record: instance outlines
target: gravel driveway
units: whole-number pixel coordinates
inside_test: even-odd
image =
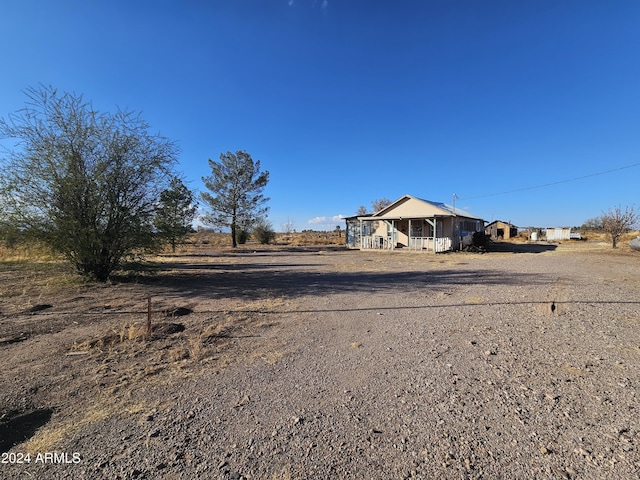
[[[165,259],[161,272],[136,282],[85,288],[74,304],[71,292],[60,288],[50,310],[25,316],[5,298],[0,306],[2,327],[14,336],[21,330],[32,332],[26,340],[0,344],[0,361],[4,362],[0,412],[50,411],[49,417],[32,438],[3,454],[0,478],[186,478],[241,479],[535,478],[640,479],[640,398],[640,253],[560,246],[483,254],[454,253],[442,255],[303,249],[251,251]],[[143,295],[153,295],[156,311],[182,306],[189,315],[170,318],[186,329],[149,342],[123,333],[123,318],[143,318]],[[38,453],[66,452],[65,462],[61,457],[35,462]],[[16,464],[16,455],[30,452],[31,463]],[[109,331],[120,329],[119,341],[107,342]]]

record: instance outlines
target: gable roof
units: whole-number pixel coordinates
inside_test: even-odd
[[[485,228],[489,227],[495,224],[501,224],[516,228],[516,226],[510,222],[505,222],[500,220],[496,220],[486,225]]]
[[[454,208],[446,203],[430,201],[406,194],[401,197],[386,207],[375,213],[366,217],[374,219],[398,219],[403,217],[408,218],[426,218],[442,216],[454,216],[463,217],[476,220],[484,220],[481,218],[473,215],[459,208]]]

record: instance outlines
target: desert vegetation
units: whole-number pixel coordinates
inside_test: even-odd
[[[0,120],[0,137],[16,142],[14,148],[0,158],[3,174],[0,178],[0,235],[14,244],[21,239],[43,243],[62,256],[82,274],[104,282],[126,257],[140,250],[158,248],[166,238],[169,226],[167,215],[158,225],[159,233],[153,227],[159,213],[167,212],[168,189],[176,192],[175,171],[178,149],[169,139],[150,132],[150,125],[133,112],[119,110],[115,114],[99,112],[80,95],[59,92],[53,87],[28,88],[26,106],[21,110]],[[179,234],[174,228],[170,241],[175,244]]]
[[[229,229],[232,247],[246,242],[252,229],[259,229],[255,231],[263,243],[268,243],[269,234],[265,236],[266,215],[268,211],[267,203],[269,199],[262,194],[269,180],[269,171],[261,171],[260,160],[254,161],[250,154],[245,151],[221,153],[219,161],[208,160],[212,172],[210,176],[201,178],[208,191],[202,192],[201,197],[208,210],[200,219],[204,224],[216,227]]]
[[[267,244],[274,248],[291,246],[295,247],[300,246],[344,246],[345,241],[344,232],[334,231],[326,231],[307,230],[300,232],[267,232],[270,239],[270,242],[263,242],[260,236],[250,233],[242,246],[248,249],[260,246],[264,248]],[[192,234],[187,238],[183,247],[187,251],[193,250],[201,246],[208,246],[224,248],[232,247],[231,239],[228,233],[215,231],[204,228],[200,228],[198,231]]]

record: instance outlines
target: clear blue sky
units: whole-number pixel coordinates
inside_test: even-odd
[[[83,95],[100,110],[113,111],[118,107],[139,111],[155,130],[179,143],[181,152],[179,168],[193,189],[203,190],[201,177],[210,174],[206,159],[218,159],[221,152],[246,150],[270,172],[270,219],[277,231],[289,219],[297,229],[335,227],[334,217],[353,215],[358,207],[383,196],[394,200],[405,194],[448,203],[458,194],[457,206],[489,221],[500,219],[522,226],[574,226],[615,206],[640,205],[640,1],[602,1],[326,0],[55,0],[3,0],[0,10],[0,117],[24,106],[24,88],[42,84]]]

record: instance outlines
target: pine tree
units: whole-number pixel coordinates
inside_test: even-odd
[[[173,253],[177,245],[182,242],[187,235],[193,231],[192,224],[196,213],[197,205],[194,201],[193,193],[184,185],[180,178],[174,177],[171,181],[168,188],[160,193],[160,204],[154,220],[154,224],[162,239],[171,245]]]
[[[203,223],[220,228],[230,228],[233,248],[237,247],[237,234],[242,231],[248,231],[255,222],[266,215],[268,209],[265,205],[268,200],[262,193],[269,180],[269,171],[260,172],[260,160],[254,161],[246,151],[238,151],[234,153],[229,152],[220,155],[220,162],[208,160],[212,172],[210,176],[202,178],[206,188],[211,192],[201,192],[201,199],[209,206],[209,211],[202,218]]]

